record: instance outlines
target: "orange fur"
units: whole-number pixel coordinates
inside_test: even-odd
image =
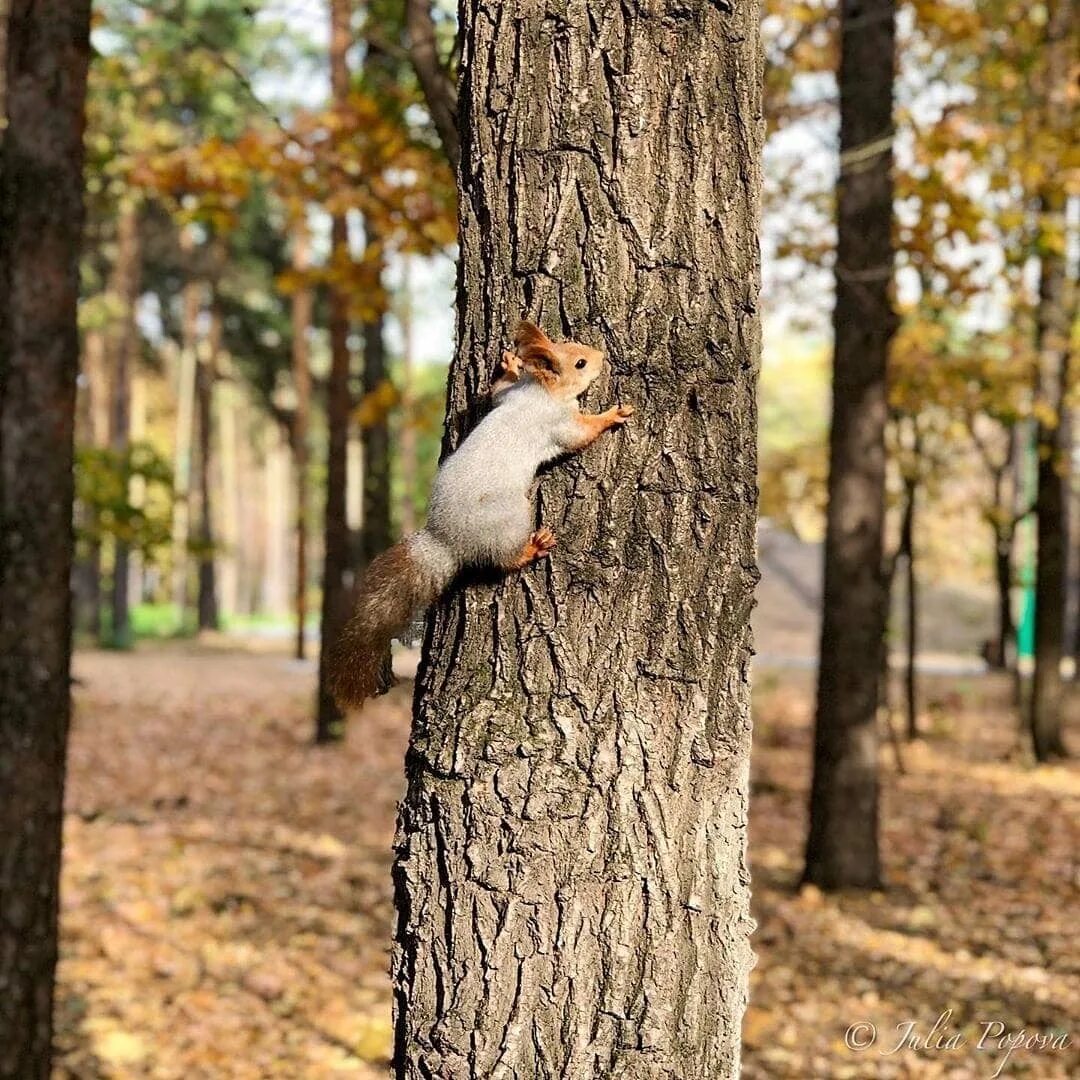
[[[439,590],[411,555],[405,542],[392,547],[371,562],[361,582],[353,615],[333,645],[329,662],[331,692],[340,706],[358,707],[366,699],[385,689],[382,678],[393,636],[404,628],[415,610],[432,602]]]

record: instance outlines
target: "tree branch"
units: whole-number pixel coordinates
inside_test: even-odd
[[[451,77],[441,62],[437,48],[434,23],[429,0],[406,0],[406,30],[410,57],[427,104],[428,109],[451,166],[456,172],[460,163],[460,144],[457,123],[457,93]]]

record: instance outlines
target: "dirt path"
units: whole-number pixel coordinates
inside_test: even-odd
[[[82,653],[77,658],[76,716],[72,734],[64,879],[59,1078],[256,1078],[385,1077],[391,1034],[387,959],[392,921],[390,866],[395,804],[400,793],[411,684],[405,684],[352,720],[346,745],[326,751],[310,745],[311,670],[279,656],[170,645],[143,649],[133,655]],[[796,672],[759,678],[752,828],[758,962],[746,1028],[746,1077],[991,1077],[995,1055],[975,1046],[982,1022],[1001,1021],[1008,1030],[1071,1031],[1074,1048],[1014,1051],[1002,1075],[1063,1078],[1080,1072],[1080,955],[1075,932],[1080,863],[1080,775],[1074,767],[1034,771],[1008,760],[1018,742],[995,683],[943,684],[925,719],[936,737],[907,751],[909,774],[902,778],[886,763],[885,834],[890,893],[837,899],[792,891],[799,867],[809,746],[809,677]],[[949,1008],[965,1047],[878,1054],[900,1039],[894,1027],[910,1018],[924,1036]],[[876,1023],[881,1041],[875,1049],[853,1052],[843,1045],[846,1028],[862,1021]]]

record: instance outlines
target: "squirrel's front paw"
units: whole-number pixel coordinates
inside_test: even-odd
[[[497,371],[498,374],[510,376],[515,378],[520,374],[521,362],[520,358],[515,353],[508,351],[504,351]]]
[[[634,414],[635,410],[632,405],[619,405],[612,410],[614,422],[618,424],[626,423],[624,422]]]

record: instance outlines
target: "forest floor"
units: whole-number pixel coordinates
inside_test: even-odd
[[[253,1078],[386,1077],[391,1034],[387,951],[392,927],[391,848],[412,685],[405,683],[352,720],[345,745],[327,751],[310,745],[311,670],[276,653],[187,644],[142,646],[134,655],[79,652],[69,774],[58,1008],[59,1078]],[[745,1026],[744,1075],[750,1078],[935,1077],[1057,1077],[1080,1076],[1080,769],[1073,765],[1032,769],[1008,708],[1009,684],[990,677],[925,681],[924,739],[903,748],[903,776],[888,745],[883,750],[883,847],[889,889],[873,895],[825,896],[812,889],[797,890],[809,771],[812,676],[805,672],[756,673],[751,851],[758,959]],[[1023,1032],[1070,1044],[1003,1051],[998,1044]],[[879,1041],[860,1051],[844,1045],[867,1040],[875,1024]],[[1080,725],[1072,723],[1071,743],[1080,752]],[[906,1048],[893,1052],[911,1023]]]

